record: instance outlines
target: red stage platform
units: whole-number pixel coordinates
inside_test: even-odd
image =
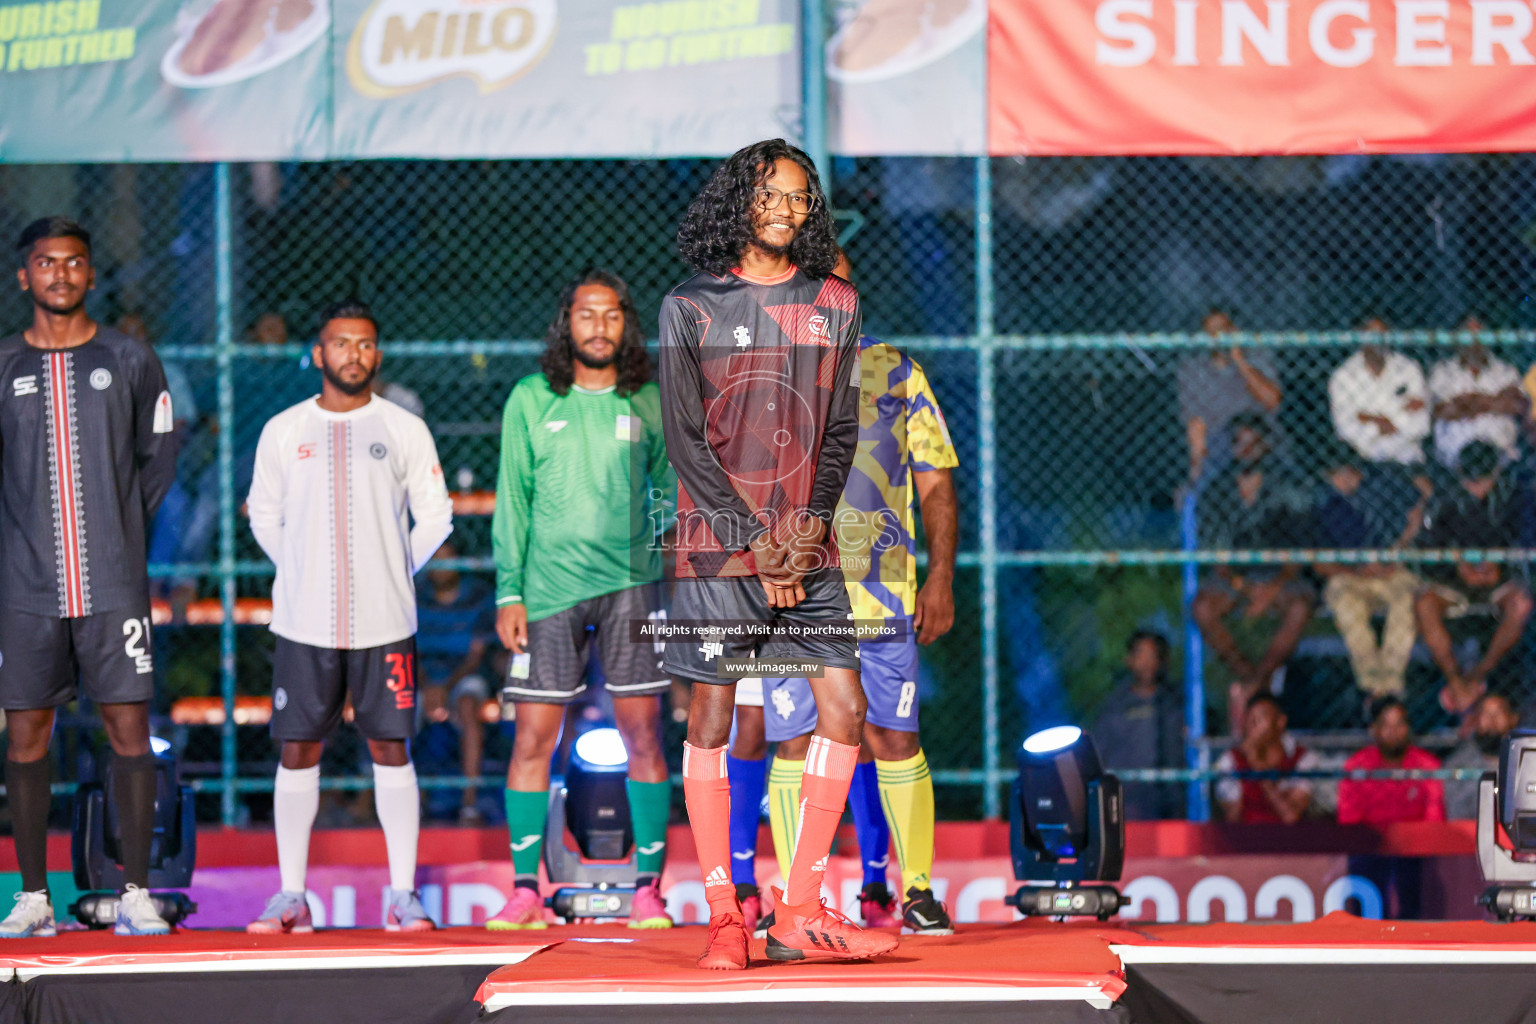
[[[193,1024],[399,1022],[414,1024],[525,1024],[600,1020],[612,1024],[676,1024],[680,1014],[741,1024],[782,1022],[1005,1021],[1033,1024],[1260,1024],[1267,1021],[1536,1021],[1536,924],[1366,921],[1337,912],[1310,924],[1125,925],[1039,921],[962,926],[953,937],[907,937],[895,955],[868,963],[807,965],[769,963],[757,941],[750,971],[700,972],[692,965],[707,936],[703,927],[634,932],[617,925],[558,927],[535,933],[494,933],[465,928],[413,934],[341,929],[291,938],[189,929],[165,938],[127,939],[100,932],[67,932],[54,939],[0,943],[0,1022]]]
[[[857,964],[800,964],[766,960],[763,940],[753,940],[751,969],[738,972],[701,972],[693,965],[707,937],[703,928],[677,928],[668,932],[638,933],[615,926],[548,930],[554,944],[526,962],[492,972],[477,996],[489,1010],[536,1005],[623,1006],[816,1003],[1008,1003],[1069,1002],[1107,1010],[1126,990],[1119,963],[1110,950],[1111,942],[1136,939],[1109,926],[1023,922],[1015,925],[963,925],[950,937],[906,937],[895,955]]]

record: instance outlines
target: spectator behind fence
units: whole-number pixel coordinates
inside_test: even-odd
[[[460,775],[472,778],[481,774],[484,731],[481,711],[492,690],[482,669],[488,644],[495,636],[494,588],[486,580],[465,576],[455,569],[431,567],[418,584],[418,659],[423,712],[429,720],[440,722],[453,719],[459,733]],[[462,824],[479,825],[485,820],[478,806],[476,787],[464,787],[457,816]],[[434,554],[436,559],[456,559],[457,551],[447,542]]]
[[[1139,629],[1127,641],[1125,670],[1090,730],[1108,770],[1180,768],[1185,762],[1182,700],[1167,680],[1168,642],[1161,634]],[[1125,782],[1124,803],[1126,820],[1157,820],[1184,816],[1183,786],[1176,783]]]
[[[1240,743],[1226,751],[1217,762],[1216,769],[1221,772],[1270,771],[1276,772],[1315,771],[1321,766],[1317,755],[1301,746],[1286,732],[1287,718],[1277,698],[1268,692],[1260,692],[1250,698],[1245,709],[1243,734]],[[1223,778],[1216,783],[1216,795],[1225,821],[1237,823],[1294,824],[1308,813],[1313,800],[1313,782],[1305,778],[1254,779]]]
[[[1489,675],[1519,640],[1533,606],[1528,587],[1502,563],[1457,561],[1453,563],[1428,563],[1422,569],[1426,582],[1415,603],[1420,631],[1446,681],[1439,700],[1448,712],[1461,713],[1483,692]],[[1426,548],[1502,549],[1517,546],[1528,515],[1529,489],[1519,486],[1513,474],[1500,468],[1500,450],[1485,441],[1472,441],[1460,453],[1458,485],[1432,500],[1418,542]],[[1445,619],[1462,615],[1481,605],[1491,605],[1498,623],[1481,659],[1468,670],[1459,665]]]
[[[1473,729],[1447,757],[1442,765],[1446,768],[1497,771],[1500,747],[1503,740],[1520,722],[1519,714],[1511,699],[1503,693],[1490,692],[1482,695],[1469,712],[1468,717]],[[1444,783],[1446,817],[1452,820],[1477,818],[1478,778],[1451,780]]]
[[[1352,446],[1370,463],[1420,467],[1425,462],[1422,440],[1430,433],[1431,419],[1426,381],[1417,361],[1371,342],[1343,362],[1331,375],[1328,387],[1330,410],[1337,435]],[[1362,324],[1362,330],[1379,333],[1387,330],[1385,322],[1372,316]]]
[[[1454,470],[1464,447],[1472,441],[1483,440],[1498,448],[1506,462],[1516,460],[1519,418],[1528,410],[1530,401],[1522,386],[1519,374],[1511,365],[1494,357],[1479,340],[1432,367],[1428,384],[1433,401],[1434,443],[1438,459],[1445,466]],[[1476,321],[1470,319],[1463,323],[1463,330]]]
[[[1272,357],[1265,351],[1218,344],[1224,336],[1235,332],[1234,322],[1228,312],[1213,308],[1206,313],[1201,327],[1216,343],[1208,356],[1203,354],[1187,358],[1178,367],[1177,376],[1180,415],[1185,424],[1189,455],[1189,481],[1193,483],[1224,468],[1231,459],[1230,428],[1235,416],[1252,413],[1265,419],[1271,438],[1277,437],[1273,417],[1281,402],[1282,393]]]
[[[1326,580],[1322,597],[1347,648],[1357,687],[1373,696],[1404,693],[1406,668],[1416,636],[1414,601],[1419,579],[1405,565],[1390,563],[1328,563],[1316,565],[1316,572]],[[1423,499],[1404,521],[1392,521],[1381,514],[1383,506],[1365,485],[1360,455],[1348,446],[1336,441],[1323,460],[1324,487],[1314,510],[1315,544],[1319,548],[1347,550],[1402,547],[1412,542],[1421,524]],[[1376,613],[1386,613],[1379,641],[1372,619]]]
[[[1191,608],[1203,637],[1234,677],[1229,690],[1229,715],[1233,731],[1237,733],[1244,707],[1252,695],[1269,689],[1272,678],[1295,650],[1315,606],[1315,594],[1296,563],[1278,564],[1218,565],[1204,578]],[[1310,540],[1310,498],[1293,466],[1270,449],[1268,424],[1262,415],[1241,412],[1231,422],[1233,461],[1213,478],[1202,494],[1198,511],[1201,548],[1239,551],[1306,547]],[[1279,618],[1277,627],[1258,631],[1265,651],[1252,661],[1228,627],[1228,619],[1241,613],[1238,621],[1251,625],[1272,616]]]
[[[1338,783],[1338,820],[1340,824],[1384,825],[1401,822],[1446,820],[1442,782],[1437,779],[1344,779]],[[1439,760],[1427,751],[1412,744],[1406,706],[1396,696],[1386,696],[1373,703],[1370,730],[1373,745],[1357,752],[1344,763],[1346,771],[1397,769],[1435,770],[1441,766]]]

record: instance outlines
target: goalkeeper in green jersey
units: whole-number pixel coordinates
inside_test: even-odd
[[[516,884],[504,909],[486,924],[492,930],[546,927],[538,881],[552,761],[568,704],[583,694],[590,647],[595,644],[629,760],[628,789],[640,877],[629,924],[640,929],[672,927],[657,885],[664,857],[671,787],[661,744],[661,694],[670,687],[655,643],[631,641],[630,622],[660,616],[661,532],[670,526],[676,483],[665,452],[658,397],[636,310],[625,282],[605,270],[587,270],[565,288],[547,337],[541,372],[519,380],[505,406],[493,530],[497,581],[497,633],[511,654],[503,694],[516,705],[516,731],[505,796]]]

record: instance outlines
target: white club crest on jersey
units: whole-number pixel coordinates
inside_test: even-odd
[[[92,388],[99,391],[107,389],[112,384],[112,375],[110,371],[103,367],[98,367],[89,374],[89,382]]]
[[[733,330],[733,335],[737,347],[742,348],[749,347],[752,343],[752,339],[749,331],[746,326],[738,326]]]

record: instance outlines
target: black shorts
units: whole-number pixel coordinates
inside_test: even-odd
[[[148,596],[142,606],[74,618],[44,616],[0,606],[0,708],[7,710],[34,710],[57,707],[75,699],[78,694],[98,703],[137,703],[150,700],[154,693],[154,670]]]
[[[703,622],[787,622],[811,625],[840,622],[854,623],[842,569],[826,568],[804,579],[805,600],[790,609],[771,609],[761,582],[757,576],[677,580],[670,618],[674,623]],[[851,632],[846,636],[774,636],[760,642],[744,636],[724,637],[716,646],[693,636],[666,642],[664,668],[671,675],[691,680],[723,684],[737,680],[718,676],[717,659],[757,657],[816,661],[828,667],[859,669],[858,644]]]
[[[586,691],[585,672],[594,638],[607,691],[615,698],[659,694],[669,688],[669,680],[661,668],[659,647],[654,641],[632,642],[630,623],[661,616],[658,584],[641,584],[586,600],[571,608],[529,623],[527,652],[510,656],[502,695],[508,701],[561,704],[571,702]]]
[[[415,636],[378,647],[362,649],[333,649],[306,645],[277,636],[273,660],[274,683],[271,734],[276,740],[305,742],[322,741],[340,725],[349,696],[354,712],[354,723],[365,738],[379,740],[407,739],[414,734],[416,711],[416,653]]]

